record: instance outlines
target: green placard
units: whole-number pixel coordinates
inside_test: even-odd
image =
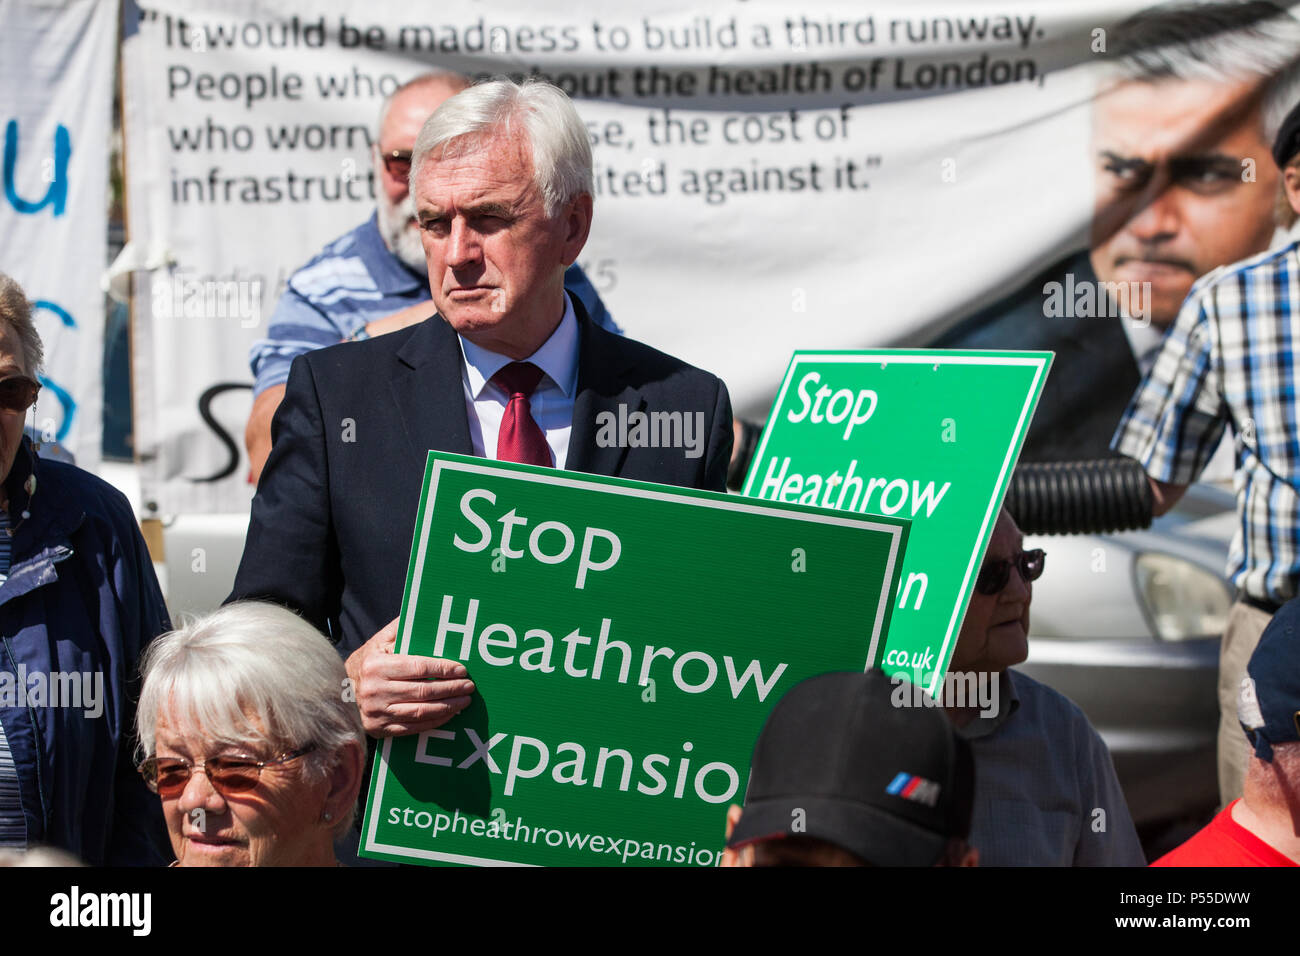
[[[747,477],[744,494],[761,499],[811,504],[847,512],[902,516],[914,520],[895,608],[884,647],[872,662],[892,674],[903,674],[938,695],[982,558],[1052,358],[1052,353],[945,350],[879,350],[867,352],[794,352]]]
[[[770,708],[794,682],[821,672],[865,668],[886,632],[910,523],[903,519],[844,514],[665,486],[430,453],[397,639],[397,652],[456,658],[464,662],[478,689],[471,706],[437,731],[383,740],[375,764],[361,842],[362,855],[419,863],[578,865],[712,865],[720,860],[727,804],[742,801],[753,743]]]

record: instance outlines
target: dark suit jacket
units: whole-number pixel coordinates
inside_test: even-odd
[[[399,614],[427,453],[430,449],[473,455],[461,374],[461,351],[454,330],[437,314],[424,322],[374,339],[324,348],[294,360],[284,398],[273,420],[273,445],[253,503],[245,548],[230,599],[262,598],[290,607],[334,639],[345,657]],[[727,389],[719,379],[643,344],[596,327],[575,300],[579,326],[579,370],[566,468],[570,470],[723,492],[732,444],[732,417]],[[628,410],[704,412],[704,455],[689,459],[680,448],[600,447],[595,443],[597,414],[617,411],[621,402]]]
[[[1044,314],[1044,285],[1052,281],[1064,283],[1067,272],[1073,274],[1075,287],[1096,281],[1086,250],[1050,267],[1011,295],[971,316],[931,345],[946,348],[1048,350],[1057,353],[1020,455],[1020,462],[1069,461],[1115,457],[1109,445],[1120,420],[1142,378],[1119,317],[1049,317]]]

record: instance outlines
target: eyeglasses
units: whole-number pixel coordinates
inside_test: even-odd
[[[410,175],[412,152],[408,150],[393,150],[389,152],[381,154],[382,161],[389,175],[398,179],[405,179]]]
[[[0,408],[16,412],[24,412],[34,404],[41,386],[38,382],[26,376],[19,375],[0,380]]]
[[[175,797],[185,789],[193,773],[200,770],[205,773],[213,787],[223,794],[244,792],[254,789],[259,781],[263,767],[282,764],[315,750],[312,744],[273,760],[257,761],[241,756],[217,756],[195,764],[186,758],[175,757],[161,758],[155,756],[142,761],[138,767],[146,785],[151,791],[165,798]]]
[[[979,593],[989,596],[999,594],[1008,582],[1012,565],[1016,566],[1022,579],[1027,583],[1037,580],[1044,570],[1045,551],[1041,549],[1035,549],[1028,551],[1022,551],[1011,559],[986,559],[976,581],[975,588]]]

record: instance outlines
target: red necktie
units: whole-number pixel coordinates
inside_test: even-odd
[[[510,396],[500,427],[497,446],[497,460],[552,467],[552,454],[543,432],[531,415],[529,397],[537,387],[543,375],[542,369],[532,364],[515,362],[505,366],[493,376],[492,381]]]

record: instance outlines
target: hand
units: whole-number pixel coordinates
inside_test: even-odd
[[[454,660],[416,655],[400,655],[393,653],[399,623],[396,618],[348,657],[346,668],[355,690],[356,700],[367,734],[378,738],[418,733],[441,726],[470,704],[475,688],[464,665]]]
[[[1148,476],[1148,482],[1151,488],[1153,501],[1152,516],[1161,516],[1170,510],[1182,497],[1188,488],[1186,484],[1167,483]]]

